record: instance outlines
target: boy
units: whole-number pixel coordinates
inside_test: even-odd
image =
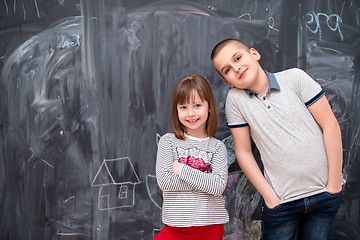
[[[342,187],[342,148],[340,128],[321,87],[303,71],[295,68],[273,74],[263,70],[258,62],[261,56],[254,48],[249,49],[243,42],[233,39],[226,39],[215,46],[211,55],[212,64],[217,71],[231,87],[228,93],[225,106],[227,121],[233,138],[237,160],[244,173],[263,197],[264,203],[262,210],[262,239],[293,239],[298,230],[299,239],[313,240],[329,239],[334,220],[343,198]],[[259,168],[252,153],[250,135],[259,150],[264,167],[264,176]]]

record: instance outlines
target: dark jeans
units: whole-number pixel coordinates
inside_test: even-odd
[[[262,209],[262,240],[289,240],[294,239],[296,233],[298,230],[298,240],[326,240],[330,239],[331,230],[338,210],[343,200],[343,191],[339,192],[340,193],[333,194],[326,192],[316,195],[291,202],[281,204],[270,210],[264,203]]]

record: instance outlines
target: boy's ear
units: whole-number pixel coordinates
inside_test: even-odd
[[[225,79],[222,80],[232,88],[234,88],[234,87],[230,82]]]
[[[252,56],[253,55],[256,61],[257,59],[257,61],[260,60],[261,56],[259,52],[255,49],[254,48],[250,48],[250,52]]]

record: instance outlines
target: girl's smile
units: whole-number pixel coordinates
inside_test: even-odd
[[[188,120],[188,122],[193,123],[194,123],[200,119],[195,119],[193,120]]]

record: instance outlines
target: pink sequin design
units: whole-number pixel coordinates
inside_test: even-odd
[[[211,167],[210,163],[205,163],[203,159],[199,158],[196,159],[192,156],[190,156],[186,157],[188,158],[182,157],[178,160],[178,162],[183,163],[191,167],[199,170],[203,172],[210,172],[211,168]]]

